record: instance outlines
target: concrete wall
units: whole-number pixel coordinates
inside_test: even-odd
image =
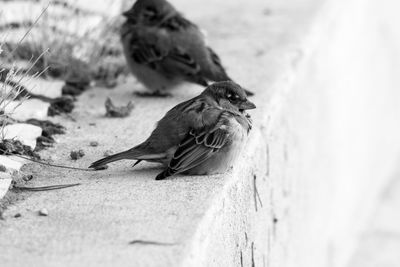
[[[206,225],[200,229],[190,263],[182,266],[252,266],[252,261],[257,266],[344,266],[350,256],[381,191],[395,170],[400,150],[400,98],[398,68],[399,61],[394,32],[396,24],[388,16],[388,5],[383,5],[378,1],[363,1],[356,0],[343,3],[328,3],[320,10],[307,34],[296,49],[284,51],[292,59],[283,80],[276,79],[272,84],[276,88],[270,100],[262,107],[264,111],[261,138],[251,145],[253,170],[242,169],[236,182],[227,184],[223,196],[218,201],[218,209],[212,210],[213,218],[205,221]],[[254,186],[252,177],[256,177],[263,206],[255,210]]]
[[[315,42],[315,49],[299,68],[299,73],[292,89],[287,96],[287,111],[282,113],[283,122],[287,128],[288,138],[287,143],[289,163],[282,172],[286,171],[286,185],[277,183],[276,187],[286,188],[288,205],[280,211],[285,215],[288,228],[282,231],[291,233],[287,239],[289,258],[289,266],[343,266],[347,259],[381,190],[396,168],[400,145],[400,129],[398,124],[400,112],[398,61],[395,57],[398,50],[393,47],[390,31],[395,24],[388,24],[380,1],[351,1],[341,6],[330,5],[315,26],[314,37],[321,36],[320,40]],[[320,26],[326,22],[325,28]]]

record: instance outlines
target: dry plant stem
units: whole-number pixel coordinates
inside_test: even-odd
[[[42,11],[36,19],[30,26],[23,36],[18,42],[17,44],[8,56],[10,56],[7,58],[11,61],[14,55],[14,54],[21,44],[22,42],[28,35],[37,24],[41,17],[44,15],[48,8],[50,4],[50,1],[45,8]],[[3,66],[3,63],[0,64],[0,70]]]
[[[29,73],[37,63],[48,51],[48,48],[37,57],[35,61],[31,63],[29,68],[19,79],[15,79],[20,73],[22,69],[16,69],[13,67],[6,72],[3,66],[3,63],[0,64],[0,75],[6,75],[4,80],[2,76],[0,80],[2,83],[0,89],[1,89],[0,96],[0,136],[1,140],[4,140],[4,128],[7,124],[6,119],[29,97],[24,95],[21,99],[20,95],[24,89],[20,84],[23,79],[27,77],[27,73]],[[10,58],[13,58],[15,52],[22,42],[31,31],[33,27],[37,24],[39,20],[49,7],[50,3],[42,10],[42,11],[35,21],[29,28],[12,51],[6,55]],[[12,102],[17,100],[18,98],[18,103],[7,115],[6,111],[6,107],[12,103]],[[40,76],[46,70],[45,68],[42,72],[34,74],[30,79],[36,77]],[[7,87],[12,88],[7,91]],[[1,54],[1,48],[0,51]]]
[[[0,149],[0,152],[10,156],[14,156],[31,161],[32,162],[47,166],[58,168],[69,169],[73,170],[86,171],[94,171],[93,169],[83,168],[72,167],[68,166],[53,164],[40,161],[27,157],[16,154],[12,154]]]
[[[6,75],[0,89],[1,89],[0,96],[0,117],[1,121],[0,132],[0,137],[2,141],[5,135],[4,132],[4,128],[7,123],[7,118],[13,113],[15,109],[19,107],[26,98],[20,99],[17,105],[8,113],[6,113],[6,108],[14,101],[18,98],[22,90],[21,86],[15,86],[12,80],[13,80],[19,71],[11,69]],[[7,90],[7,87],[9,87],[12,89]]]
[[[44,15],[48,8],[50,4],[50,1],[45,8],[42,11],[31,26],[29,28],[27,31],[20,40],[17,45],[12,51],[11,54],[13,55],[18,47],[26,37],[31,31],[33,28],[38,22],[43,15]]]
[[[155,241],[138,240],[134,240],[128,243],[131,245],[137,244],[144,245],[148,245],[165,246],[173,246],[177,244],[173,243],[167,243]]]
[[[35,192],[42,191],[47,191],[63,189],[67,188],[81,185],[80,183],[76,183],[74,184],[54,185],[49,186],[33,187],[27,187],[23,186],[23,187],[14,185],[13,188],[16,189],[24,191],[37,191]]]

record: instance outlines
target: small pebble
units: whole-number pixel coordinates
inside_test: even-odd
[[[38,214],[41,216],[48,216],[48,210],[46,208],[42,208],[44,209],[39,210]]]
[[[22,216],[21,213],[17,213],[13,216],[16,218],[18,218]]]
[[[84,151],[81,149],[77,151],[72,151],[70,152],[70,156],[72,160],[77,160],[81,158],[85,155]]]
[[[4,165],[0,164],[0,172],[6,172],[7,169],[6,168]]]
[[[106,150],[103,155],[106,157],[111,156],[113,153],[114,152],[110,150]]]
[[[25,181],[29,181],[33,179],[33,175],[31,174],[27,175],[25,175],[21,178]]]
[[[95,147],[96,147],[100,144],[96,141],[92,141],[91,143],[90,141],[90,146]]]
[[[267,16],[271,15],[272,14],[272,10],[268,8],[266,8],[263,10],[263,14]]]

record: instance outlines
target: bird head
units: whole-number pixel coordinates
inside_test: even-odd
[[[209,86],[204,90],[202,94],[210,97],[218,103],[220,107],[226,110],[237,112],[245,114],[245,110],[253,109],[256,108],[255,104],[248,100],[245,90],[239,85],[231,81],[225,81],[223,82],[217,82]]]
[[[121,14],[133,23],[138,24],[150,26],[157,24],[170,14],[176,11],[174,7],[169,3],[165,0],[137,0],[132,7],[132,8]]]

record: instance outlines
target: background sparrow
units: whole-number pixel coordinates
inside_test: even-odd
[[[135,165],[142,160],[161,163],[167,168],[157,176],[156,181],[179,173],[199,175],[222,173],[232,166],[235,159],[242,149],[244,145],[251,127],[250,116],[244,111],[257,107],[247,99],[245,91],[236,83],[228,81],[215,83],[209,86],[198,96],[175,106],[159,121],[155,129],[147,140],[131,149],[102,159],[91,164],[89,168],[99,168],[108,163],[123,159],[138,160]]]
[[[137,78],[141,82],[156,95],[163,95],[162,91],[164,91],[184,81],[196,83],[207,87],[209,81],[228,81],[232,80],[227,74],[218,56],[211,48],[206,45],[203,35],[197,26],[182,16],[171,4],[164,0],[137,0],[131,9],[122,14],[127,18],[121,29],[121,38],[126,59],[129,67],[131,71]],[[253,93],[246,91],[247,95],[253,95]]]

